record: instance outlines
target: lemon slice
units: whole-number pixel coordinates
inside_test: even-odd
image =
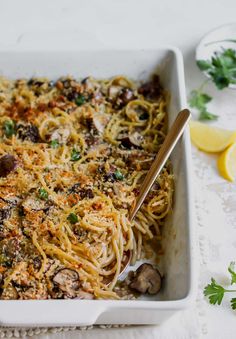
[[[226,179],[230,181],[234,181],[236,176],[236,143],[234,143],[225,150],[220,156],[218,160],[218,169],[221,175],[222,176]]]
[[[206,152],[220,152],[224,150],[229,146],[236,141],[236,131],[225,130],[220,128],[210,126],[206,124],[200,123],[202,122],[190,121],[190,129],[191,139],[194,145],[200,149]]]

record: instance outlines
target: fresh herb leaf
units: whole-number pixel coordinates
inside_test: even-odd
[[[224,288],[216,283],[215,279],[211,278],[211,284],[208,284],[204,289],[204,295],[208,297],[210,303],[215,305],[216,303],[219,305],[220,305],[224,296],[224,294],[226,291]]]
[[[235,283],[236,283],[236,277],[235,266],[235,262],[231,262],[228,268],[228,270],[231,275],[231,285]]]
[[[195,90],[191,92],[191,97],[190,95],[189,103],[192,108],[195,108],[199,110],[200,111],[206,108],[206,104],[212,100],[212,96],[211,98],[208,94],[204,93],[202,93],[196,90]]]
[[[124,179],[124,175],[118,170],[116,170],[114,174],[115,178],[118,180],[122,181]]]
[[[221,71],[220,73],[219,70],[217,73],[213,71],[210,71],[209,74],[211,77],[213,81],[217,87],[217,88],[221,90],[229,86],[230,82],[228,78],[223,75]]]
[[[208,297],[210,303],[215,305],[216,304],[220,305],[224,296],[225,293],[236,293],[236,290],[230,289],[232,290],[226,289],[222,286],[216,283],[215,279],[211,278],[211,284],[208,284],[204,289],[204,295]],[[236,273],[234,269],[235,267],[235,263],[231,262],[228,268],[228,270],[231,275],[231,284],[232,284],[236,283]],[[234,311],[236,308],[236,298],[232,298],[231,301],[231,306]]]
[[[78,151],[74,148],[73,147],[71,154],[71,161],[78,161],[80,159],[80,155],[79,151]]]
[[[197,60],[196,62],[198,67],[199,67],[200,70],[204,71],[210,68],[211,67],[211,63],[209,61],[201,60]]]
[[[230,48],[228,49],[223,49],[214,53],[210,60],[197,60],[197,66],[209,76],[216,86],[217,88],[221,90],[227,87],[231,84],[236,84],[236,50]],[[199,112],[199,120],[217,120],[218,116],[207,111],[207,104],[213,99],[207,94],[202,92],[203,85],[199,89],[191,92],[191,95],[189,100],[189,104],[192,108],[196,108]],[[231,40],[235,42],[236,40]]]
[[[218,116],[207,111],[207,103],[209,103],[212,99],[212,97],[205,93],[203,93],[199,90],[195,90],[191,92],[191,97],[190,95],[189,103],[190,107],[195,108],[199,111],[199,120],[215,120],[219,117]]]
[[[14,121],[10,120],[6,120],[4,123],[3,130],[4,128],[4,133],[7,137],[11,137],[14,133],[15,135],[15,125]]]
[[[223,49],[222,51],[218,51],[214,53],[210,60],[197,60],[197,64],[199,68],[207,73],[215,84],[218,89],[222,89],[227,87],[231,84],[236,84],[236,50],[232,49]]]
[[[81,94],[80,95],[79,94],[75,100],[75,103],[79,106],[83,105],[86,101],[84,96]]]
[[[58,139],[55,139],[51,141],[50,146],[51,148],[55,149],[59,147],[59,143]]]
[[[199,120],[217,120],[218,118],[218,116],[209,112],[205,110],[202,110],[199,116]]]
[[[72,213],[71,212],[67,218],[68,221],[70,221],[70,223],[74,224],[78,222],[78,218],[76,214]]]
[[[231,301],[231,307],[234,311],[236,308],[236,298],[232,298]]]
[[[45,189],[41,188],[40,188],[38,192],[39,198],[45,200],[49,199],[48,198],[48,193]]]

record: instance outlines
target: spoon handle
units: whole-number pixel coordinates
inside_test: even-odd
[[[187,109],[183,109],[185,110],[180,111],[176,118],[167,135],[147,174],[141,186],[140,191],[135,204],[131,209],[129,219],[132,220],[141,206],[144,200],[152,186],[157,177],[162,169],[171,153],[177,142],[183,133],[185,127],[190,118],[190,111]]]

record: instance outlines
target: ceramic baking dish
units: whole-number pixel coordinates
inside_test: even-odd
[[[172,157],[175,179],[175,198],[172,215],[168,219],[164,229],[164,237],[163,241],[165,252],[160,264],[164,277],[162,292],[155,297],[129,301],[95,300],[64,300],[0,301],[0,325],[29,326],[59,326],[101,324],[160,324],[174,313],[189,306],[194,298],[195,283],[194,242],[193,229],[194,225],[192,199],[192,176],[190,160],[190,146],[188,130],[174,150]],[[145,80],[155,72],[159,73],[163,85],[171,94],[169,106],[169,124],[171,124],[179,110],[186,107],[184,76],[182,54],[175,48],[161,47],[153,50],[85,51],[72,50],[68,51],[23,51],[19,52],[9,51],[0,51],[0,74],[12,78],[17,78],[37,76],[45,76],[53,78],[68,74],[78,77],[84,77],[90,75],[100,78],[105,78],[120,74],[125,75],[135,80]]]

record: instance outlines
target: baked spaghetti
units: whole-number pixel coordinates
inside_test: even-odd
[[[154,76],[149,82],[139,85],[122,76],[118,76],[108,80],[96,80],[90,77],[80,81],[67,77],[54,82],[42,78],[10,80],[1,77],[0,84],[0,283],[1,299],[56,299],[61,298],[120,299],[116,286],[119,275],[131,252],[132,262],[153,256],[153,247],[158,248],[161,237],[161,229],[172,205],[173,179],[169,163],[165,166],[133,222],[129,221],[128,212],[138,194],[140,185],[163,141],[167,130],[167,94],[160,85],[158,77]]]

